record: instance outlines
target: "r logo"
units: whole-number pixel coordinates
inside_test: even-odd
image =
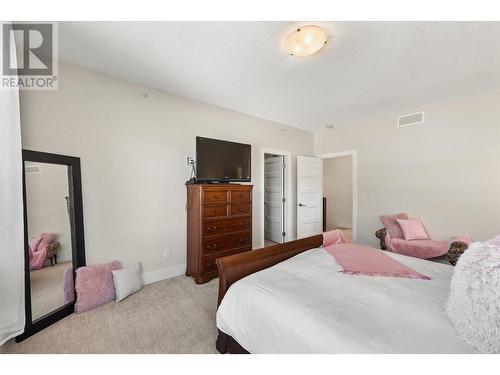
[[[3,26],[3,75],[8,76],[16,75],[19,76],[52,76],[54,60],[53,51],[53,25],[49,23],[37,23],[15,24],[5,23]],[[14,57],[15,50],[14,46],[17,47],[17,52]]]

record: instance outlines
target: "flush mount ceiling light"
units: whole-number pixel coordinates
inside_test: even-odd
[[[292,56],[309,56],[319,51],[328,41],[328,37],[326,31],[321,27],[314,25],[307,25],[298,28],[290,34],[288,35],[285,43],[285,47]]]

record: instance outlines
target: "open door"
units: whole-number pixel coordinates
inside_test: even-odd
[[[322,233],[322,209],[323,187],[323,160],[319,158],[302,156],[297,156],[297,237],[298,239]]]
[[[283,243],[285,234],[284,224],[284,211],[285,207],[284,192],[284,156],[280,155],[266,155],[265,162],[264,200],[265,210],[264,208],[265,222],[265,239],[278,243]]]

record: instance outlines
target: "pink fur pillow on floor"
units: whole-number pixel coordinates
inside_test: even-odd
[[[76,279],[75,286],[77,298],[75,305],[75,313],[82,313],[102,304],[111,301],[115,299],[115,290],[113,280],[112,271],[117,270],[122,268],[120,261],[115,260],[111,263],[81,267],[76,270]]]

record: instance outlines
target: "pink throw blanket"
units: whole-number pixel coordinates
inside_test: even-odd
[[[31,246],[29,248],[29,252],[30,270],[37,270],[43,268],[46,262],[47,252],[47,248],[39,249],[40,250],[33,252]]]
[[[382,251],[372,248],[355,244],[340,243],[342,244],[335,244],[324,247],[325,250],[334,257],[337,262],[343,269],[342,273],[353,275],[382,276],[430,280],[430,278],[393,259]]]

